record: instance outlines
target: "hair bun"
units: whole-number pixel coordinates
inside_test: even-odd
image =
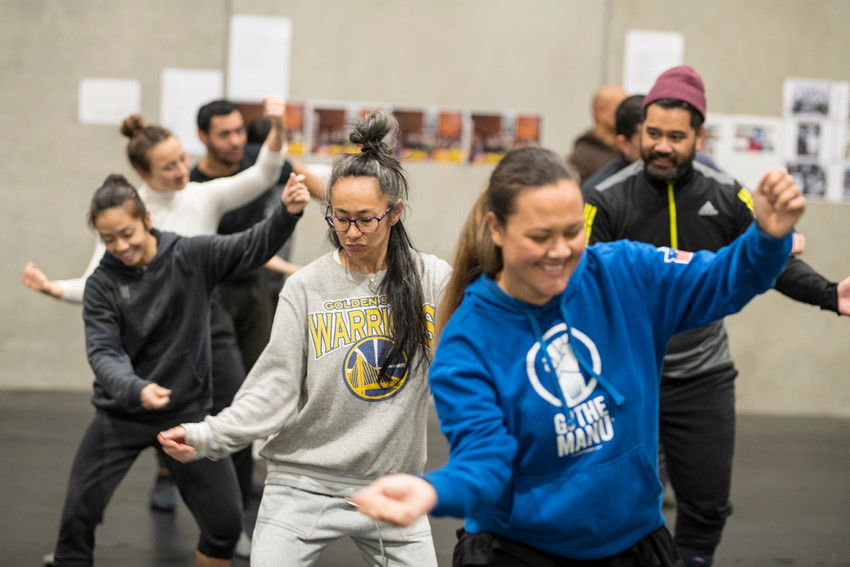
[[[349,137],[350,141],[354,144],[361,145],[364,152],[371,151],[380,152],[391,152],[391,146],[383,140],[389,135],[394,134],[397,129],[397,121],[393,116],[381,111],[374,111],[356,123]]]
[[[119,130],[124,136],[132,139],[133,137],[143,130],[146,125],[144,118],[139,114],[134,114],[124,119]]]

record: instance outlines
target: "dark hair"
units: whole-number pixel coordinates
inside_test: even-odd
[[[689,111],[691,116],[690,121],[690,125],[695,132],[699,131],[704,122],[702,115],[698,112],[694,106],[680,99],[672,98],[662,98],[652,102],[643,109],[642,116],[642,120],[646,119],[648,108],[653,105],[657,105],[666,110],[677,108],[681,108]]]
[[[147,211],[145,206],[135,189],[122,174],[110,174],[104,181],[101,187],[96,190],[92,198],[88,215],[88,223],[91,228],[95,228],[95,223],[98,216],[104,211],[111,208],[123,207],[129,202],[131,215],[135,218],[145,219]]]
[[[493,241],[486,220],[487,214],[492,212],[499,224],[505,225],[508,217],[516,211],[516,200],[519,193],[526,189],[556,184],[564,179],[576,181],[577,177],[562,158],[550,150],[538,147],[528,147],[507,152],[491,174],[487,188],[481,194],[467,217],[457,245],[457,252],[451,277],[444,292],[437,313],[436,334],[440,333],[451,316],[460,304],[466,288],[482,274],[494,277],[503,269],[501,250]]]
[[[424,298],[418,267],[419,258],[414,254],[413,246],[401,219],[389,229],[386,275],[381,282],[379,291],[387,296],[392,310],[393,345],[382,362],[378,377],[379,383],[385,387],[394,383],[387,373],[390,365],[396,363],[403,354],[407,355],[408,368],[412,367],[418,353],[428,346],[430,337],[423,308]],[[363,147],[360,153],[338,155],[334,160],[328,184],[327,202],[332,202],[334,187],[341,179],[355,177],[369,177],[375,179],[388,206],[396,204],[399,199],[407,200],[408,184],[401,163],[392,150],[392,142],[385,144],[384,139],[397,131],[398,126],[395,117],[376,110],[356,123],[349,138],[352,143]],[[329,231],[330,240],[339,249],[343,248],[335,231]]]
[[[227,100],[219,99],[208,103],[200,107],[198,111],[196,120],[198,129],[204,132],[208,133],[210,127],[211,121],[214,116],[225,116],[239,110],[235,104]]]
[[[252,144],[263,144],[271,129],[271,120],[267,117],[261,117],[250,124],[247,128],[247,143]]]
[[[148,125],[140,114],[133,114],[124,120],[120,128],[120,132],[130,139],[127,146],[127,153],[130,163],[136,170],[146,173],[150,173],[150,162],[146,153],[153,147],[173,136],[172,132],[166,128],[158,125]]]
[[[616,131],[616,135],[622,135],[628,139],[634,135],[643,119],[643,104],[645,97],[644,95],[631,95],[622,101],[618,106],[615,113]]]

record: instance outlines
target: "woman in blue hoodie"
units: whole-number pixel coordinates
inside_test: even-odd
[[[464,227],[452,276],[439,313],[447,319],[429,376],[442,428],[451,445],[450,461],[442,468],[421,477],[396,475],[381,478],[352,499],[365,514],[402,525],[425,513],[465,517],[465,528],[455,550],[454,565],[613,566],[682,565],[661,513],[662,488],[657,473],[658,386],[667,339],[677,332],[704,324],[740,310],[750,299],[769,288],[786,261],[791,245],[791,231],[806,204],[799,189],[784,169],[766,173],[753,197],[758,223],[721,251],[689,253],[622,240],[586,248],[582,196],[575,180],[557,155],[541,148],[527,148],[508,153],[492,173],[488,187]]]

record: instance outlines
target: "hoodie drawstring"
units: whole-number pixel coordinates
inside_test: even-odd
[[[523,312],[529,322],[539,346],[543,365],[562,404],[567,422],[571,425],[575,423],[576,419],[566,402],[564,394],[559,382],[555,367],[549,356],[539,323],[530,309],[523,307]],[[624,396],[603,376],[594,372],[592,368],[576,349],[572,349],[581,371],[594,378],[601,387],[607,391],[616,405],[621,405],[625,400]],[[560,304],[560,311],[567,329],[567,341],[572,344],[572,331],[563,295]]]

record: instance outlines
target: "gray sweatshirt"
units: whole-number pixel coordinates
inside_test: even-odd
[[[290,277],[282,291],[270,341],[229,407],[199,423],[184,424],[187,442],[196,448],[200,457],[219,459],[246,446],[256,439],[267,439],[259,452],[268,463],[268,482],[331,494],[347,493],[362,487],[379,475],[398,472],[421,473],[426,459],[426,432],[429,390],[427,382],[428,360],[413,361],[408,370],[391,368],[390,374],[405,377],[394,387],[384,390],[376,381],[383,349],[390,347],[388,323],[390,312],[386,297],[375,295],[384,272],[368,275],[341,267],[337,251],[324,255]],[[415,252],[421,259],[419,268],[428,322],[434,324],[437,301],[452,269],[438,257]]]

